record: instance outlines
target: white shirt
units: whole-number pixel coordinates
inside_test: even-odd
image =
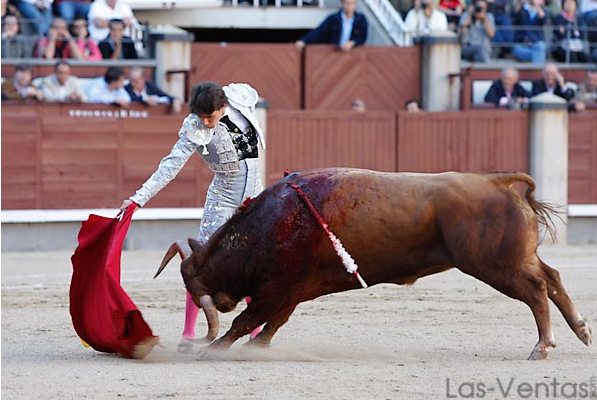
[[[597,0],[580,0],[579,5],[579,9],[580,13],[584,14],[584,13],[597,10]]]
[[[128,18],[134,21],[134,16],[131,7],[122,0],[117,0],[116,4],[114,8],[109,7],[105,0],[94,0],[91,4],[88,15],[89,31],[91,38],[98,42],[106,38],[109,33],[109,28],[97,28],[93,22],[95,18],[99,18],[108,20],[115,19],[123,19]]]
[[[123,102],[130,103],[130,97],[124,88],[124,87],[114,90],[110,90],[103,76],[95,79],[95,81],[90,84],[87,94],[87,101],[91,103],[96,103],[111,104],[117,101]]]
[[[354,23],[354,14],[351,18],[347,18],[346,14],[343,11],[341,14],[342,26],[342,30],[340,40],[338,44],[339,45],[341,46],[350,40],[351,35]]]
[[[234,123],[242,132],[245,132],[249,125],[249,123],[245,117],[237,110],[231,106],[229,105],[228,104],[225,115],[229,117],[230,121]]]
[[[413,9],[409,11],[405,20],[406,30],[413,35],[413,38],[429,34],[435,32],[448,32],[448,23],[446,15],[441,11],[434,9],[430,18],[426,17],[422,9],[417,10]]]

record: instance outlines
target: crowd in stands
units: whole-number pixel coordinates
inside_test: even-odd
[[[407,42],[417,41],[421,36],[451,31],[458,33],[462,44],[462,58],[473,62],[487,62],[492,58],[509,58],[522,62],[544,63],[548,58],[560,62],[597,62],[597,0],[391,0],[405,18]]]
[[[182,105],[180,100],[164,92],[154,83],[146,79],[144,72],[141,68],[135,67],[130,69],[128,76],[128,82],[123,69],[116,66],[108,67],[103,77],[94,78],[84,86],[79,79],[71,74],[71,68],[67,60],[60,60],[55,65],[53,74],[33,79],[31,66],[27,64],[20,64],[16,66],[13,76],[2,83],[1,90],[2,100],[24,101],[29,100],[68,103],[89,103],[110,104],[125,107],[133,103],[137,103],[152,106],[160,104],[170,105],[172,112],[179,113]]]
[[[129,5],[123,0],[2,0],[2,33],[1,58],[30,58],[87,60],[116,59],[137,59],[143,43],[136,43],[126,32],[132,32],[138,24]]]
[[[587,70],[585,81],[578,85],[566,81],[555,64],[550,62],[545,64],[541,74],[541,78],[533,81],[531,91],[527,91],[520,83],[518,71],[512,67],[503,68],[500,79],[493,81],[484,99],[486,103],[491,103],[500,108],[515,109],[524,108],[530,98],[548,92],[565,100],[568,106],[568,110],[574,112],[583,112],[587,105],[597,106],[597,69]]]

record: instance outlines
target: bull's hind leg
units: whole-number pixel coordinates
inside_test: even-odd
[[[512,298],[520,300],[529,306],[532,312],[536,322],[538,331],[539,339],[532,352],[529,357],[530,360],[535,360],[547,358],[550,347],[555,347],[555,343],[551,325],[546,282],[543,280],[537,270],[534,274],[532,269],[513,268],[510,266],[498,265],[491,267],[475,268],[474,270],[460,269],[465,273],[469,274],[491,286],[502,293]]]
[[[567,293],[563,285],[558,271],[552,268],[539,259],[540,264],[547,284],[547,292],[549,297],[558,308],[566,320],[568,324],[578,337],[585,345],[590,346],[592,342],[592,331],[590,326],[577,310]]]

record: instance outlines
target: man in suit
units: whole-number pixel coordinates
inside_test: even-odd
[[[575,91],[567,85],[557,66],[553,63],[547,63],[544,67],[542,73],[542,79],[533,81],[531,95],[534,96],[545,92],[549,92],[567,101],[568,105],[568,110],[579,112],[585,110],[584,103],[575,100]]]
[[[133,67],[129,73],[129,82],[125,87],[125,89],[129,95],[133,103],[140,103],[151,106],[159,104],[170,104],[172,112],[177,113],[181,111],[181,104],[180,100],[169,95],[160,89],[155,83],[146,80],[142,69],[138,67]]]
[[[509,67],[503,69],[501,73],[501,79],[495,80],[492,84],[484,98],[485,102],[492,103],[497,107],[508,108],[520,108],[521,105],[528,102],[529,94],[518,82],[519,78],[518,70]]]
[[[316,28],[304,35],[301,39],[296,42],[297,47],[302,48],[307,44],[314,44],[318,43],[327,44],[333,44],[343,51],[349,51],[353,48],[364,44],[367,38],[368,24],[366,18],[363,14],[356,12],[356,4],[357,0],[341,0],[342,9],[335,13],[330,15]]]
[[[107,38],[101,41],[99,45],[100,50],[104,59],[139,59],[133,40],[129,37],[124,35],[125,26],[123,21],[118,19],[114,19],[110,21],[110,32]]]

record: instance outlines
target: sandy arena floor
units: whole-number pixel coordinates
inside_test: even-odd
[[[569,329],[560,313],[552,306],[552,317],[557,345],[546,362],[525,361],[537,339],[535,323],[526,306],[455,270],[423,279],[410,288],[386,285],[328,296],[299,306],[289,321],[276,335],[270,349],[262,351],[248,350],[239,343],[221,358],[200,359],[194,354],[177,354],[176,348],[183,321],[184,292],[177,266],[171,265],[157,281],[151,279],[163,252],[126,252],[123,256],[123,284],[161,340],[163,347],[156,347],[146,360],[130,360],[84,348],[73,331],[68,308],[68,291],[71,273],[70,253],[2,253],[2,351],[1,394],[3,399],[113,399],[117,398],[236,399],[425,399],[462,398],[517,399],[530,394],[529,398],[597,398],[597,345],[587,349]],[[570,247],[545,247],[542,252],[545,260],[560,271],[565,285],[578,308],[592,324],[597,343],[597,246]],[[221,334],[229,327],[236,311],[222,316]],[[205,334],[205,323],[200,314],[198,334]]]

